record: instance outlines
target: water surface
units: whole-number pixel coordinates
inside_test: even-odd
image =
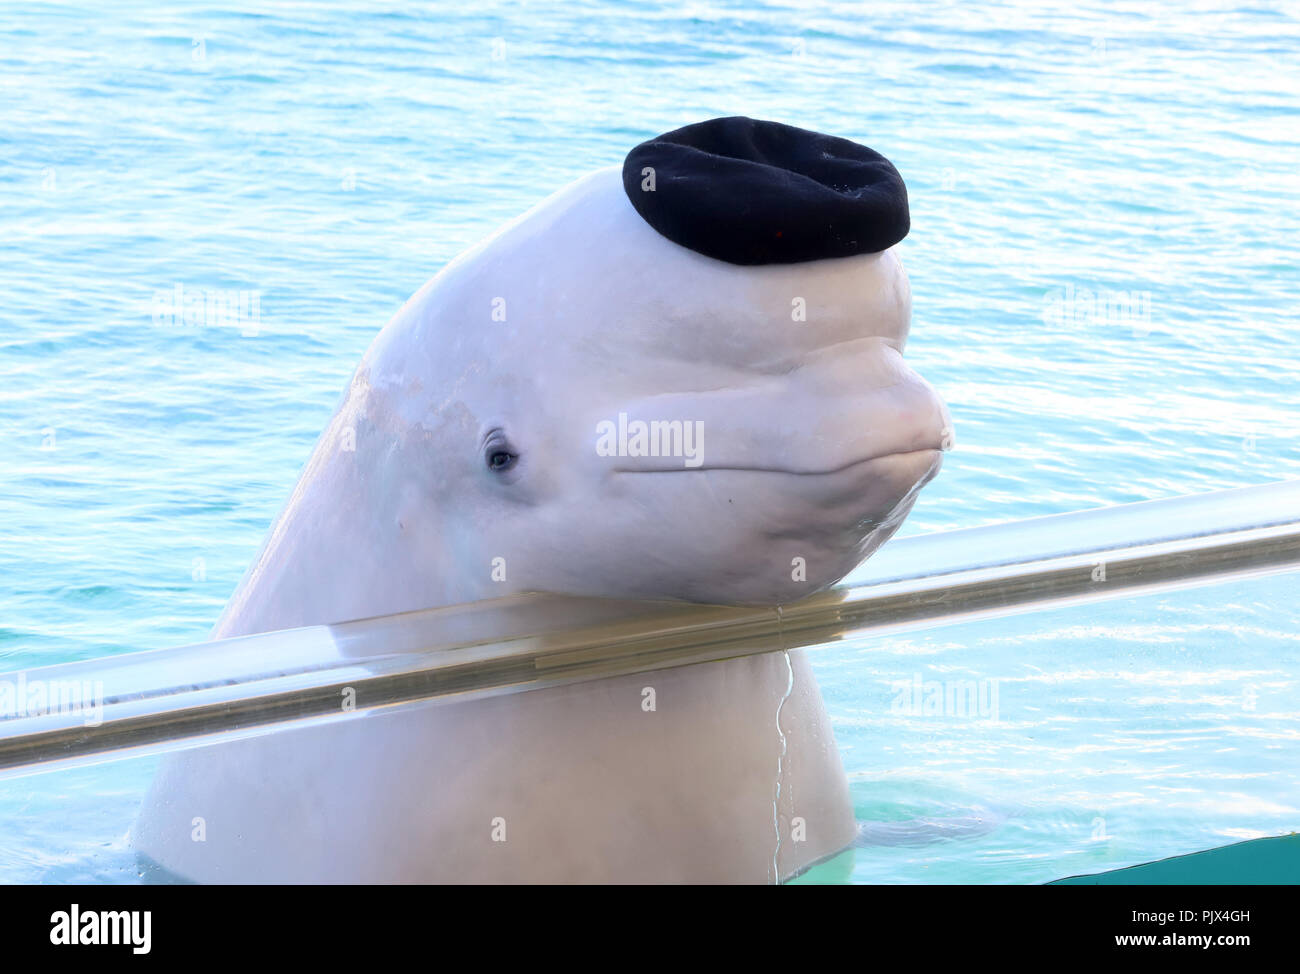
[[[158,13],[132,3],[3,8],[0,40],[0,670],[202,640],[254,553],[370,339],[412,291],[467,245],[582,172],[616,162],[640,139],[709,116],[747,113],[859,139],[891,157],[910,185],[914,229],[902,247],[916,299],[910,358],[949,401],[959,440],[904,532],[949,528],[1300,476],[1298,189],[1300,27],[1294,4],[900,3],[522,3],[254,6],[236,14],[198,3]],[[929,844],[868,846],[853,865],[857,880],[1035,881],[1295,829],[1300,821],[1295,682],[1300,673],[1295,582],[1272,581],[969,626],[827,650],[819,664],[863,819],[884,822],[957,816]],[[138,761],[5,783],[0,792],[0,880],[133,879],[120,839],[152,764]],[[895,681],[999,681],[998,721],[898,712]],[[177,289],[256,300],[257,321],[172,321],[158,313]]]

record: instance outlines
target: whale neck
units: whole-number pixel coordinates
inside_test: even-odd
[[[261,550],[230,599],[212,634],[218,638],[345,621],[442,606],[469,599],[446,583],[452,574],[440,540],[422,534],[418,524],[429,524],[429,517],[413,518],[414,508],[428,499],[414,496],[407,480],[399,475],[400,453],[384,447],[379,436],[357,433],[356,411],[346,402],[321,436],[290,497],[270,529]],[[396,496],[375,496],[379,490]]]

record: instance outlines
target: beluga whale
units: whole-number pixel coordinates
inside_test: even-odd
[[[886,157],[858,142],[771,121],[729,116],[687,125],[634,146],[621,163],[594,171],[555,193],[444,267],[379,331],[213,635],[229,637],[539,592],[604,599],[782,606],[834,585],[897,531],[952,438],[942,399],[904,360],[912,297],[897,246],[911,228],[905,183]],[[735,882],[779,882],[853,845],[858,830],[832,727],[807,658],[780,652],[494,697],[384,709],[342,720],[165,755],[129,837],[142,861],[162,874],[198,882]],[[645,687],[655,690],[654,711],[643,708]]]

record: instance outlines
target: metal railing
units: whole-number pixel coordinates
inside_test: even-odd
[[[537,594],[324,626],[317,626],[0,674],[0,699],[17,703],[7,714],[0,705],[0,774],[22,773],[257,734],[307,722],[345,719],[383,707],[512,692],[803,647],[1068,604],[1114,598],[1300,568],[1300,480],[897,539],[837,588],[777,609],[595,600]],[[44,694],[45,708],[28,706]]]

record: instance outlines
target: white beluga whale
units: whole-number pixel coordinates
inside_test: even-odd
[[[903,360],[912,299],[895,245],[907,231],[907,195],[893,166],[866,146],[775,123],[733,117],[695,124],[637,146],[623,163],[580,178],[456,259],[417,292],[377,336],[254,562],[213,632],[220,637],[355,619],[536,591],[581,596],[755,605],[787,604],[834,584],[892,535],[939,466],[950,420],[938,396]],[[201,882],[772,882],[852,845],[857,828],[831,726],[806,659],[779,653],[498,697],[402,708],[166,756],[130,836],[141,857],[178,877]]]

